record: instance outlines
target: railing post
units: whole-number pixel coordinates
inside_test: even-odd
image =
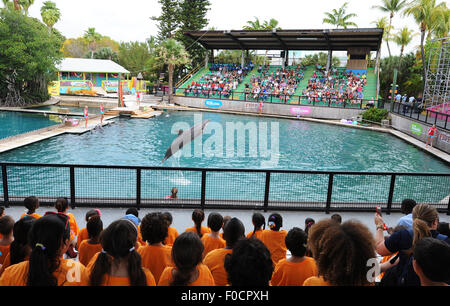
[[[2,174],[3,186],[3,190],[4,204],[6,208],[9,208],[9,201],[8,188],[7,173],[6,169],[6,165],[2,165]]]
[[[448,202],[447,215],[450,215],[450,196]]]
[[[136,170],[136,207],[139,211],[140,210],[141,202],[141,170],[142,169],[138,168]]]
[[[389,193],[387,207],[387,214],[389,215],[391,211],[392,207],[393,198],[395,185],[396,175],[394,174],[392,174],[391,177]]]
[[[75,171],[73,166],[71,166],[70,169],[70,201],[72,209],[73,209],[76,207],[75,182]]]
[[[332,194],[333,182],[334,174],[330,173],[329,176],[328,188],[327,199],[325,211],[326,214],[329,214],[331,205]]]
[[[203,210],[205,209],[205,205],[206,199],[205,201],[206,195],[205,196],[206,188],[206,170],[202,170],[202,174],[201,189],[201,209]]]
[[[266,174],[265,188],[264,203],[264,212],[267,212],[268,210],[268,206],[270,190],[270,178],[271,172],[269,171],[267,171]]]

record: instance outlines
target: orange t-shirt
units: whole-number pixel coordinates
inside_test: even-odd
[[[169,227],[168,230],[168,236],[167,236],[165,241],[164,242],[165,245],[172,246],[175,240],[178,236],[179,234],[176,228],[174,227]]]
[[[213,276],[216,286],[226,286],[228,283],[228,278],[227,280],[228,275],[226,271],[224,266],[224,262],[226,255],[232,253],[232,249],[221,248],[223,249],[217,249],[210,252],[206,255],[202,263],[207,266],[211,272]]]
[[[82,264],[71,259],[61,259],[60,265],[53,274],[56,277],[58,286],[88,286],[88,274],[86,268]],[[26,286],[29,268],[29,261],[23,261],[23,262],[13,265],[5,269],[5,270],[0,278],[0,286]]]
[[[145,246],[146,244],[147,243],[143,240],[140,228],[140,224],[138,227],[138,241],[141,246]]]
[[[305,281],[303,284],[303,286],[331,286],[331,284],[323,279],[322,277],[314,276],[305,280]]]
[[[70,233],[70,239],[71,241],[78,235],[79,229],[75,218],[73,214],[72,213],[68,213],[66,214],[69,218],[69,224],[71,232]]]
[[[84,228],[80,230],[77,237],[77,250],[81,249],[80,248],[81,242],[85,240],[89,239],[89,235],[87,229],[88,228]]]
[[[304,261],[298,262],[291,262],[284,259],[280,260],[275,267],[274,272],[272,276],[271,283],[272,286],[302,286],[305,280],[313,276],[317,276],[317,267],[314,259],[310,257],[305,257]]]
[[[37,219],[41,218],[42,216],[36,213],[31,214],[29,215],[26,213],[25,213],[21,215],[20,219],[25,218],[23,217],[29,216],[34,218]]]
[[[203,235],[211,232],[209,228],[204,226],[201,226],[201,233],[203,238]],[[197,233],[197,230],[195,226],[193,227],[186,228],[185,232],[193,232]]]
[[[84,240],[80,245],[78,257],[79,261],[80,262],[84,265],[87,266],[89,262],[95,254],[102,251],[102,246],[100,243],[96,244],[92,244],[88,242],[90,240]]]
[[[154,277],[156,283],[158,283],[161,275],[165,268],[169,266],[173,266],[172,256],[171,255],[172,247],[164,245],[165,246],[159,246],[147,245],[139,248],[137,252],[141,255],[142,261],[142,266],[150,270]]]
[[[10,249],[10,245],[0,245],[0,265],[2,265],[5,259],[9,253]]]
[[[263,231],[261,228],[260,230],[256,230],[254,234],[253,236],[253,232],[253,231],[248,233],[246,237],[248,238],[252,238],[250,237],[254,236],[255,238],[262,239],[260,238]]]
[[[225,248],[226,244],[225,240],[221,238],[211,237],[210,234],[207,234],[202,236],[201,240],[204,246],[203,258],[211,251],[217,249]]]
[[[278,231],[268,230],[264,230],[261,235],[260,239],[266,246],[269,250],[271,254],[272,259],[275,265],[277,264],[279,260],[286,258],[287,249],[285,243],[285,238],[288,233],[284,230]]]
[[[189,286],[215,286],[214,278],[213,277],[210,270],[209,271],[208,267],[200,263],[197,267],[199,274],[198,279],[188,285]],[[175,267],[167,267],[163,272],[158,283],[158,286],[169,286],[172,280],[172,274]]]

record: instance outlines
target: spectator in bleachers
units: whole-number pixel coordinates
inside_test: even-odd
[[[341,215],[337,214],[333,214],[331,217],[331,219],[339,223],[340,224],[342,223],[342,219]]]
[[[29,244],[32,250],[28,261],[24,261],[6,268],[0,279],[0,286],[80,286],[87,285],[88,281],[88,275],[86,269],[82,264],[71,259],[62,259],[63,254],[65,254],[70,244],[70,231],[69,218],[67,215],[48,212],[42,217],[35,221],[30,231],[29,240]],[[78,272],[74,275],[68,272],[75,270]]]
[[[147,269],[142,267],[142,262],[141,257],[136,249],[137,243],[137,227],[129,220],[125,219],[121,219],[111,223],[102,233],[100,239],[103,250],[94,256],[87,267],[89,273],[90,286],[156,286],[155,280],[151,272]]]
[[[167,267],[163,272],[158,283],[158,286],[215,286],[214,279],[208,267],[201,263],[202,259],[202,255],[204,247],[198,235],[193,232],[184,232],[176,239],[172,248],[172,257],[175,267]]]
[[[202,226],[202,222],[203,222],[205,217],[204,212],[203,210],[199,209],[195,209],[192,214],[192,221],[194,222],[194,226],[188,228],[184,231],[188,231],[197,233],[200,238],[206,233],[210,233],[210,229],[208,227]]]
[[[226,245],[226,241],[221,238],[219,234],[223,224],[223,218],[221,214],[217,213],[210,213],[208,217],[207,224],[211,232],[208,234],[203,235],[201,239],[204,246],[203,258],[211,251],[217,249],[224,248]]]
[[[223,240],[224,238],[224,229],[226,225],[231,219],[233,217],[226,215],[228,216],[224,216],[223,218],[222,233],[220,233],[220,236]]]
[[[58,213],[66,214],[69,218],[69,222],[71,231],[70,234],[70,238],[71,242],[67,252],[67,255],[72,258],[76,258],[77,256],[77,251],[75,250],[76,242],[76,237],[77,239],[79,229],[75,218],[73,214],[67,212],[68,210],[69,204],[67,198],[61,197],[56,200],[55,207]]]
[[[97,253],[102,251],[102,246],[100,242],[100,235],[103,229],[103,222],[99,216],[94,216],[89,219],[86,226],[89,238],[81,242],[78,252],[78,260],[85,266],[87,266],[89,262]]]
[[[172,247],[164,244],[163,243],[168,234],[168,225],[166,220],[160,212],[147,214],[143,219],[141,229],[143,238],[147,243],[146,245],[139,248],[138,251],[142,259],[142,266],[150,270],[154,277],[156,283],[158,283],[161,275],[165,268],[173,264],[171,255]]]
[[[226,256],[224,265],[228,276],[228,282],[230,286],[250,286],[255,287],[268,286],[274,270],[270,252],[264,244],[259,239],[253,238],[244,238],[237,242],[233,249],[233,253]]]
[[[269,230],[264,230],[260,237],[260,239],[266,246],[269,250],[271,254],[274,265],[276,265],[279,260],[286,258],[287,249],[285,243],[285,238],[288,233],[284,230],[280,230],[283,225],[283,219],[281,215],[277,213],[274,213],[269,216],[268,221]]]
[[[4,261],[9,253],[10,251],[10,246],[14,239],[13,234],[13,228],[15,223],[13,218],[7,215],[0,218],[0,233],[2,236],[0,239],[0,266],[3,265]]]
[[[77,250],[79,250],[82,241],[83,241],[90,238],[87,230],[87,228],[82,228],[79,232],[78,236],[77,237]],[[90,218],[94,216],[98,216],[101,217],[101,213],[99,209],[92,209],[88,211],[87,211],[85,215],[85,219],[86,223],[88,222]]]
[[[360,222],[352,220],[339,224],[333,220],[329,219],[317,222],[311,229],[308,239],[308,244],[310,247],[318,269],[318,276],[313,276],[304,281],[304,286],[361,286],[372,285],[367,276],[370,266],[367,265],[370,259],[376,258],[374,240],[372,235],[368,228]]]
[[[447,222],[439,222],[437,230],[439,233],[447,236],[450,237],[450,224]]]
[[[224,265],[224,260],[227,255],[232,253],[234,247],[239,240],[245,237],[245,228],[242,222],[237,218],[232,218],[226,225],[224,231],[224,238],[226,242],[226,246],[224,248],[216,249],[208,253],[203,260],[203,263],[208,267],[212,274],[216,285],[219,286],[223,286],[227,285],[227,274]]]
[[[31,196],[24,199],[24,205],[27,210],[28,210],[26,213],[22,214],[20,218],[22,218],[26,216],[30,216],[37,219],[41,218],[41,214],[40,216],[36,211],[39,207],[39,202],[38,198],[34,196]]]
[[[170,212],[167,212],[163,213],[163,217],[164,217],[167,223],[168,229],[168,233],[167,237],[164,242],[165,245],[172,246],[175,240],[178,236],[179,234],[176,228],[171,226],[173,221],[173,218],[171,213]]]
[[[255,237],[259,239],[261,234],[262,234],[263,230],[265,230],[265,216],[260,213],[257,212],[252,215],[252,223],[254,227],[253,231],[248,233],[246,237],[248,238]]]
[[[401,212],[406,215],[405,216],[401,217],[396,225],[400,226],[404,226],[409,229],[412,229],[413,223],[412,213],[413,209],[417,204],[415,200],[411,199],[404,199],[401,204]]]
[[[420,279],[421,286],[449,286],[450,278],[450,246],[443,241],[429,237],[422,239],[415,245],[413,255],[413,266],[414,270]]]
[[[271,281],[271,286],[303,286],[304,281],[308,278],[317,275],[317,269],[316,264],[313,258],[305,256],[307,247],[307,234],[301,229],[295,227],[289,231],[285,239],[285,243],[292,256],[286,259],[282,259],[276,264]]]

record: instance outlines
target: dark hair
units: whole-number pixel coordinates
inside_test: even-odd
[[[447,236],[450,237],[450,227],[448,222],[439,222],[437,229],[437,230],[439,233]]]
[[[26,216],[21,219],[14,224],[13,231],[14,240],[10,246],[10,265],[16,264],[25,260],[28,255],[26,249],[28,245],[29,232],[36,219],[32,217]]]
[[[54,207],[56,208],[58,212],[65,212],[67,209],[69,205],[67,198],[61,197],[57,199]]]
[[[239,239],[241,239],[246,236],[245,235],[245,228],[242,222],[237,218],[231,218],[229,222],[228,221],[224,229],[223,237],[226,242],[226,246],[229,248],[233,248]]]
[[[95,216],[100,216],[99,211],[98,209],[91,209],[93,210],[89,210],[86,214],[85,217],[85,221],[88,222],[90,217]]]
[[[308,235],[310,228],[315,224],[315,220],[311,218],[306,218],[305,221],[305,233]]]
[[[101,233],[103,229],[103,223],[100,217],[98,216],[92,216],[87,223],[86,228],[88,235],[90,239],[97,238],[98,238]]]
[[[28,210],[28,212],[33,212],[37,209],[38,205],[39,202],[37,197],[33,196],[31,196],[24,199],[24,205]]]
[[[176,199],[177,197],[178,189],[175,187],[174,186],[171,190],[171,197]]]
[[[375,249],[375,242],[372,234],[366,226],[359,222],[352,220],[339,224],[331,219],[323,220],[312,226],[309,234],[308,241],[313,256],[316,261],[318,270],[318,275],[321,276],[333,286],[360,286],[369,284],[367,277],[367,272],[369,268],[367,265],[369,259],[376,258]]]
[[[413,208],[417,205],[416,201],[412,199],[404,199],[401,204],[401,212],[404,214],[408,214],[412,213]]]
[[[295,227],[294,226],[287,234],[285,238],[285,243],[287,248],[291,253],[294,256],[301,257],[305,256],[306,251],[307,247],[306,245],[307,243],[307,235],[302,229]]]
[[[218,232],[222,228],[223,222],[223,218],[221,214],[217,213],[210,213],[208,217],[207,224],[210,229],[214,232]]]
[[[110,273],[112,261],[127,258],[128,262],[128,278],[129,276],[131,286],[146,286],[147,282],[145,273],[142,267],[141,257],[135,249],[138,234],[136,226],[130,221],[125,219],[121,219],[111,223],[100,235],[100,240],[103,250],[98,256],[93,266],[91,275],[90,276],[90,286],[97,286],[101,285],[104,275]]]
[[[7,216],[0,217],[0,234],[1,234],[4,236],[10,235],[13,230],[14,224],[15,223],[14,219],[10,216],[6,215]]]
[[[257,230],[261,228],[265,229],[265,218],[263,214],[257,212],[252,215],[252,222],[254,226],[254,229],[252,235],[253,237],[256,231]]]
[[[139,213],[137,209],[138,208],[128,208],[126,211],[125,215],[127,215],[131,214],[137,217],[139,217]]]
[[[274,213],[270,215],[268,219],[268,225],[270,229],[274,231],[278,231],[283,225],[283,220],[281,215],[277,213]]]
[[[192,214],[192,219],[195,224],[195,227],[200,238],[201,237],[202,237],[201,229],[201,225],[204,220],[205,215],[203,210],[199,209],[195,209]]]
[[[62,244],[70,238],[70,228],[66,218],[60,215],[54,214],[48,214],[35,221],[29,232],[29,236],[28,240],[32,250],[29,259],[29,268],[27,286],[57,286],[57,280],[53,274],[59,266],[61,254],[59,252]]]
[[[150,244],[159,243],[164,241],[168,235],[168,225],[166,220],[162,214],[158,212],[154,213],[150,213],[145,216],[142,221],[140,228],[143,240],[148,242]]]
[[[227,223],[231,220],[231,216],[224,216],[223,218],[223,222],[222,229],[224,229]]]
[[[420,267],[424,275],[430,280],[436,282],[448,282],[450,279],[450,246],[446,242],[430,237],[426,237],[417,242],[414,248],[413,255],[416,262]]]
[[[342,219],[341,215],[337,214],[333,214],[331,217],[331,219],[339,223],[340,224],[342,223]]]
[[[165,212],[162,214],[165,219],[170,227],[171,223],[172,225],[173,219],[172,214],[169,212]]]
[[[270,252],[264,244],[259,239],[253,238],[244,238],[239,240],[233,248],[233,252],[225,257],[224,266],[228,274],[228,283],[232,286],[268,286],[274,269]]]
[[[172,247],[172,256],[176,269],[170,286],[184,286],[188,285],[193,272],[195,271],[196,267],[202,260],[202,254],[204,250],[204,246],[198,235],[192,232],[184,232],[176,238]]]
[[[4,213],[5,209],[5,207],[4,206],[0,206],[0,216]]]

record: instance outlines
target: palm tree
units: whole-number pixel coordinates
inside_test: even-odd
[[[356,23],[349,21],[349,19],[357,16],[357,15],[353,13],[347,14],[346,13],[348,2],[345,2],[338,10],[334,9],[330,12],[325,12],[326,17],[323,19],[323,23],[326,23],[331,24],[336,26],[336,28],[342,27],[346,30],[349,26],[353,26],[357,27]]]
[[[181,43],[172,38],[168,38],[160,43],[156,49],[156,60],[168,65],[169,83],[169,103],[171,103],[173,99],[173,78],[174,70],[176,66],[188,64],[192,60],[189,58],[189,54]]]
[[[432,35],[436,38],[442,38],[447,37],[449,36],[450,28],[450,9],[445,6],[444,8],[444,6],[437,9],[441,12],[436,13],[437,17],[435,20],[435,23],[432,30]],[[444,40],[442,40],[441,43],[444,43]]]
[[[389,51],[389,46],[388,41],[389,39],[390,41],[391,37],[389,37],[389,33],[390,33],[393,27],[392,26],[388,24],[387,17],[384,16],[371,23],[377,27],[375,28],[380,28],[384,29],[382,39],[385,41]],[[377,52],[376,64],[377,72],[380,66],[380,60],[381,56],[380,52]]]
[[[436,0],[413,0],[406,8],[403,13],[403,14],[408,16],[412,16],[419,25],[421,36],[421,44],[420,42],[422,64],[423,68],[423,75],[424,81],[426,78],[426,67],[424,46],[424,42],[427,31],[429,35],[434,27],[435,29],[436,20],[440,20],[439,16],[440,17],[443,11],[443,7],[446,7],[444,1],[436,6]]]
[[[91,52],[91,58],[94,58],[94,54],[96,47],[96,42],[100,40],[102,36],[94,30],[96,29],[94,28],[88,28],[83,37],[85,38],[89,45],[89,48]]]
[[[371,8],[376,8],[384,12],[390,13],[389,18],[389,25],[388,30],[387,37],[390,37],[390,32],[392,29],[392,20],[394,16],[394,14],[400,12],[406,5],[406,0],[380,0],[382,1],[382,5],[376,5]],[[391,56],[391,53],[389,45],[388,40],[386,42],[387,44],[389,56]]]
[[[262,30],[264,29],[263,25],[260,21],[259,18],[255,17],[255,21],[247,21],[247,25],[243,27],[243,30]]]
[[[28,15],[28,11],[30,6],[34,3],[34,0],[19,0],[19,3],[25,14],[26,15]]]
[[[413,38],[418,33],[412,33],[414,32],[406,27],[405,27],[401,29],[394,35],[393,36],[393,40],[397,45],[401,46],[400,59],[403,55],[405,45],[406,46],[411,42]]]
[[[51,29],[53,28],[54,24],[56,24],[59,20],[61,16],[60,10],[57,8],[55,3],[50,1],[46,1],[41,8],[41,16],[44,23]]]

